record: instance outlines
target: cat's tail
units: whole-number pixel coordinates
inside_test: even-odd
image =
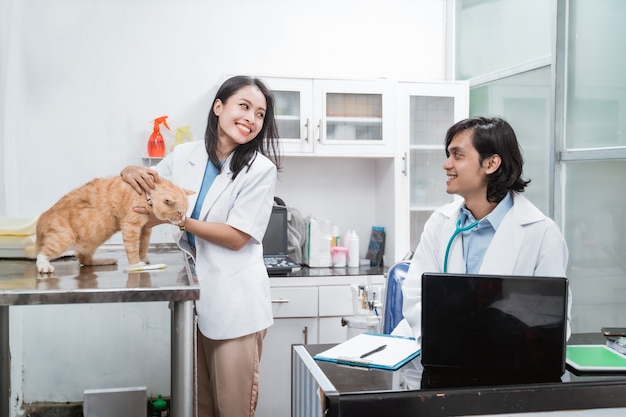
[[[30,245],[25,247],[24,250],[26,257],[34,259],[37,257],[37,248],[35,242],[34,242]]]

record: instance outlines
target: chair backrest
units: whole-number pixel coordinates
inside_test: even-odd
[[[383,319],[383,334],[390,334],[403,318],[402,309],[403,301],[401,288],[406,276],[410,264],[410,260],[403,260],[392,265],[388,271],[385,287],[385,302],[383,308],[384,312]]]

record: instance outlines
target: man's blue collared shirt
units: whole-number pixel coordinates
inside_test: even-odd
[[[477,226],[462,234],[464,257],[466,265],[466,272],[470,274],[478,274],[486,251],[489,246],[498,227],[507,213],[513,205],[513,199],[509,192],[500,202],[491,213],[479,221]],[[464,227],[475,221],[475,219],[469,210],[463,205],[460,210],[461,226]]]

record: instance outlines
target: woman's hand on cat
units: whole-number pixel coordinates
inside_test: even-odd
[[[140,195],[155,188],[155,183],[159,182],[159,176],[157,171],[141,166],[127,166],[122,170],[120,174],[123,180],[133,187]]]
[[[145,223],[145,227],[151,228],[158,225],[162,224],[166,222],[156,217],[153,212],[144,207],[138,206],[133,208],[133,211],[140,214],[144,214],[149,216],[149,218],[146,224]]]

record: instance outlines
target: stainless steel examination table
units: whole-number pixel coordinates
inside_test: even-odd
[[[118,259],[118,265],[104,266],[81,266],[74,257],[63,258],[52,262],[56,272],[47,277],[38,274],[34,260],[18,259],[0,259],[0,417],[9,416],[10,386],[11,376],[9,334],[9,312],[11,306],[88,303],[145,302],[170,301],[171,308],[171,416],[192,417],[193,406],[193,303],[200,296],[193,264],[181,251],[170,245],[157,245],[150,248],[149,255],[152,263],[167,263],[167,268],[158,271],[124,272],[128,264],[124,250],[121,246],[103,246],[96,252],[96,257],[113,257]]]

